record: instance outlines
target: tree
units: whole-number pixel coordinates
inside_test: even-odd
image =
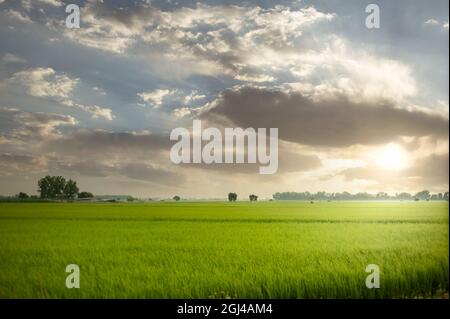
[[[396,195],[396,198],[400,200],[410,200],[412,199],[412,195],[408,193],[404,192],[401,193]]]
[[[22,199],[28,199],[29,197],[29,195],[23,192],[18,192],[20,193],[16,195],[17,198]]]
[[[422,191],[417,193],[414,197],[420,200],[429,200],[430,198],[430,192],[428,190],[424,190]]]
[[[178,201],[180,201],[181,197],[180,199],[180,196],[177,195],[173,197],[173,200]]]
[[[253,194],[249,195],[249,198],[251,202],[253,201],[257,201],[258,196]]]
[[[132,202],[136,200],[135,199],[133,196],[129,195],[130,196],[126,196],[128,197],[126,198],[128,202]]]
[[[387,193],[383,192],[380,192],[376,194],[376,198],[382,200],[389,199],[389,195]]]
[[[235,193],[229,193],[228,196],[228,200],[231,202],[233,202],[237,200],[237,194]]]
[[[380,200],[391,200],[395,199],[400,200],[413,200],[417,201],[424,200],[449,200],[449,192],[432,194],[427,190],[424,190],[414,195],[406,192],[397,193],[393,196],[392,196],[385,192],[380,192],[376,194],[372,194],[365,192],[361,192],[353,194],[347,192],[337,193],[328,193],[321,191],[316,193],[304,192],[278,192],[272,195],[274,200],[307,200],[311,201],[318,200],[325,200],[329,201],[334,200],[371,200],[375,199]]]
[[[60,176],[46,176],[38,181],[38,188],[39,186],[38,192],[40,193],[40,197],[44,199],[48,198],[51,199],[57,199],[66,198],[71,199],[75,198],[79,191],[76,182],[70,179],[67,182],[64,177]]]
[[[93,198],[94,196],[93,194],[89,192],[84,191],[79,193],[78,194],[78,198],[82,199],[87,198]]]
[[[61,176],[53,176],[51,186],[52,184],[51,191],[51,198],[60,198],[64,197],[64,190],[66,182],[65,178]]]
[[[51,193],[52,181],[53,180],[51,176],[45,176],[45,177],[40,179],[38,182],[38,188],[39,186],[38,192],[40,193],[40,197],[43,198],[49,198],[51,197]]]
[[[79,189],[77,186],[76,182],[70,179],[65,183],[64,188],[64,197],[70,199],[71,199],[75,198],[79,191]]]

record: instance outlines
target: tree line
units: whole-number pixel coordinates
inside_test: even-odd
[[[273,195],[273,199],[278,200],[417,200],[444,200],[449,201],[449,192],[432,194],[426,189],[415,194],[411,194],[406,192],[398,193],[394,195],[390,195],[384,192],[380,192],[376,194],[372,194],[365,192],[361,192],[354,194],[347,192],[328,193],[323,191],[315,193],[305,192],[278,192]]]
[[[237,193],[230,192],[228,195],[228,201],[230,202],[234,202],[236,201],[238,196]],[[257,201],[258,197],[258,196],[254,194],[250,194],[249,197],[250,202]]]
[[[20,192],[11,199],[26,200],[35,200],[39,199],[44,200],[50,200],[65,199],[69,200],[77,198],[82,199],[92,198],[95,196],[90,192],[85,192],[87,191],[80,192],[78,187],[77,182],[71,179],[66,180],[63,176],[46,176],[38,180],[38,190],[39,196],[29,195],[25,192]]]
[[[79,189],[77,185],[77,182],[71,179],[66,180],[63,176],[46,176],[38,181],[38,190],[41,199],[64,199],[87,198],[92,198],[93,194],[89,192],[79,192]]]
[[[274,200],[325,200],[329,201],[334,200],[413,200],[417,201],[422,200],[442,200],[449,201],[449,192],[431,194],[427,189],[414,194],[403,192],[390,195],[385,192],[380,192],[376,194],[372,194],[365,192],[361,192],[353,194],[346,192],[329,193],[324,191],[313,193],[307,191],[303,192],[278,192],[272,195]],[[82,199],[94,198],[94,194],[85,191],[80,192],[76,181],[70,179],[66,180],[63,176],[46,176],[38,180],[38,189],[39,197],[34,195],[30,196],[24,192],[20,192],[11,199],[28,200],[26,199],[34,200],[36,199],[47,200],[63,199],[70,200],[77,198]],[[238,196],[237,193],[230,192],[228,195],[228,201],[235,202]],[[258,196],[252,193],[249,197],[250,202],[257,201]],[[180,196],[177,195],[172,198],[176,201],[181,201]],[[128,201],[135,200],[129,196]]]

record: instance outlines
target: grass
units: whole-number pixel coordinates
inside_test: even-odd
[[[216,202],[191,202],[169,203],[149,204],[110,204],[6,203],[0,204],[0,298],[284,298],[406,298],[439,296],[448,291],[449,273],[449,218],[447,202],[299,202],[224,203]],[[367,264],[378,264],[381,270],[381,289],[367,289],[365,284]],[[67,289],[65,267],[72,263],[79,265],[81,270],[80,289]]]

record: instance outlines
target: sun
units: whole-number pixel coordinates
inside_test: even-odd
[[[388,170],[402,170],[408,166],[408,155],[406,151],[398,145],[393,143],[384,146],[380,148],[374,153],[374,157],[376,165],[380,168]]]

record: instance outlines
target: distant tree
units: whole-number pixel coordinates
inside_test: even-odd
[[[38,182],[38,188],[39,186],[38,192],[40,193],[40,197],[43,198],[51,198],[52,186],[53,182],[53,178],[50,176],[45,176],[45,177],[40,179]]]
[[[339,200],[349,200],[353,199],[352,193],[351,195],[349,192],[343,191],[345,192],[339,193],[335,193],[334,195],[334,199]]]
[[[403,192],[401,193],[396,195],[396,198],[400,200],[410,200],[412,199],[412,195],[409,193]]]
[[[389,199],[389,195],[386,193],[384,192],[380,192],[376,194],[376,198],[382,200],[384,200]]]
[[[178,201],[180,201],[181,197],[180,199],[180,196],[177,195],[173,197],[173,200]]]
[[[126,200],[129,202],[131,202],[135,201],[135,198],[132,196],[127,196]]]
[[[64,197],[70,199],[74,199],[77,195],[79,191],[79,189],[77,186],[76,182],[70,179],[65,183],[63,193],[64,193]]]
[[[52,177],[52,181],[51,194],[52,194],[51,198],[63,198],[65,195],[64,190],[65,192],[65,187],[66,181],[64,177],[60,176],[54,176]]]
[[[428,190],[424,190],[420,192],[419,192],[415,195],[413,196],[416,198],[420,200],[429,200],[431,196],[430,197],[430,192]]]
[[[83,199],[89,198],[93,198],[94,196],[93,194],[89,192],[83,191],[84,192],[79,192],[78,194],[78,198]]]
[[[28,199],[29,197],[29,195],[28,194],[23,192],[19,192],[16,196],[17,198],[22,199]]]
[[[52,199],[59,198],[63,197],[64,193],[64,188],[66,183],[65,179],[61,176],[44,176],[46,177],[40,179],[38,182],[38,188],[39,186],[38,192],[40,193],[40,197],[43,198],[48,198]]]
[[[252,201],[250,202],[257,201],[258,196],[253,194],[252,194],[250,195],[249,196],[249,200]]]
[[[375,199],[380,200],[390,200],[394,199],[403,200],[412,200],[417,198],[417,200],[448,200],[449,196],[447,191],[445,194],[440,193],[432,196],[427,190],[419,192],[414,197],[409,193],[401,192],[403,193],[397,193],[393,196],[392,196],[385,192],[380,192],[376,194],[372,194],[365,192],[361,192],[354,194],[348,192],[336,193],[328,193],[321,191],[316,193],[304,192],[277,192],[271,196],[275,200],[301,200],[313,202],[316,200],[327,200],[328,202],[334,200],[371,200]]]
[[[330,198],[331,194],[327,193],[324,191],[319,191],[321,192],[317,192],[313,197],[318,200],[328,200]]]
[[[273,197],[276,200],[309,200],[311,197],[311,193],[307,192],[300,192],[302,193],[294,192],[286,192],[280,193],[278,192],[274,194]]]
[[[359,193],[358,193],[354,195],[353,194],[353,199],[358,200],[364,200],[373,199],[373,195],[370,194],[366,192],[361,192]]]
[[[76,198],[79,191],[78,187],[76,182],[70,179],[67,182],[64,177],[60,176],[46,176],[38,181],[38,191],[40,194],[40,198],[47,199],[57,199],[66,198],[71,199]]]
[[[237,194],[235,193],[229,193],[228,196],[228,200],[231,202],[233,202],[237,200]]]

